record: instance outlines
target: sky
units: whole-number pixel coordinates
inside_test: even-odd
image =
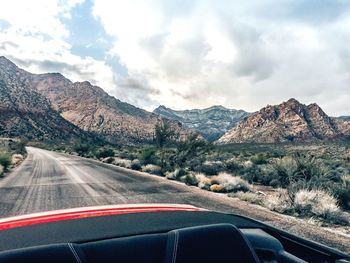
[[[228,0],[66,0],[0,0],[0,55],[5,56],[24,69],[34,73],[59,72],[73,81],[89,81],[119,99],[150,111],[161,104],[177,110],[209,107],[213,105],[221,105],[231,108],[255,111],[269,104],[274,105],[293,97],[306,104],[316,102],[331,116],[350,115],[350,0],[252,0],[248,1]]]

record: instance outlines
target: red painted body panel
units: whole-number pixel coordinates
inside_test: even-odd
[[[136,205],[124,205],[102,206],[89,207],[57,210],[46,212],[24,215],[0,219],[0,230],[4,230],[14,228],[32,225],[52,222],[65,220],[69,220],[82,218],[123,214],[138,213],[156,212],[169,211],[206,211],[203,209],[188,205],[174,204],[138,204]]]

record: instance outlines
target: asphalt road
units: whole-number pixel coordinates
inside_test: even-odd
[[[100,163],[96,161],[83,158],[45,150],[31,147],[27,147],[28,157],[13,173],[0,182],[0,217],[4,217],[58,209],[100,205],[146,203],[184,203],[217,210],[231,212],[232,208],[219,204],[207,197],[205,193],[199,195],[193,192],[194,189],[175,182],[170,182],[162,178],[128,170],[113,166]]]
[[[278,214],[261,207],[228,197],[224,194],[217,194],[192,187],[160,177],[142,173],[98,162],[93,160],[35,148],[27,147],[28,155],[24,162],[9,175],[0,180],[0,218],[5,217],[52,210],[88,206],[119,204],[164,203],[191,204],[195,206],[223,212],[235,213],[248,216],[288,231],[339,249],[350,252],[350,235],[341,235],[308,223],[302,220]]]

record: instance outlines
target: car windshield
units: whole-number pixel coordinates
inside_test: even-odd
[[[331,247],[350,251],[350,238],[350,47],[350,1],[270,1],[150,0],[113,1],[101,0],[0,0],[0,222],[5,218],[55,210],[110,205],[161,204],[183,204],[216,211],[246,216]]]

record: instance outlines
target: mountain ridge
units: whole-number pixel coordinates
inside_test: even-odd
[[[4,57],[0,57],[0,78],[9,86],[14,80],[20,86],[24,88],[47,102],[46,106],[57,112],[60,117],[84,131],[102,138],[112,143],[135,143],[152,142],[154,134],[154,126],[162,120],[159,116],[119,100],[107,94],[102,88],[92,85],[89,81],[77,82],[72,82],[61,74],[57,73],[32,74],[18,67],[12,62]],[[171,121],[171,126],[182,134],[186,133],[181,124],[175,121]],[[40,105],[32,106],[33,110],[39,109]],[[19,96],[12,94],[14,98]],[[57,115],[56,119],[60,119]]]
[[[228,130],[236,125],[240,121],[251,114],[242,110],[230,109],[224,107],[220,105],[214,105],[208,108],[202,109],[178,110],[174,110],[163,105],[161,105],[153,111],[155,113],[166,118],[176,120],[180,122],[183,126],[191,129],[195,129],[205,137],[209,141],[214,141],[224,134]]]
[[[222,136],[217,142],[218,144],[251,142],[266,143],[294,141],[330,140],[340,138],[348,135],[348,124],[340,121],[335,118],[330,117],[315,103],[305,105],[293,98],[278,105],[268,105],[244,120],[236,127],[232,129]]]

